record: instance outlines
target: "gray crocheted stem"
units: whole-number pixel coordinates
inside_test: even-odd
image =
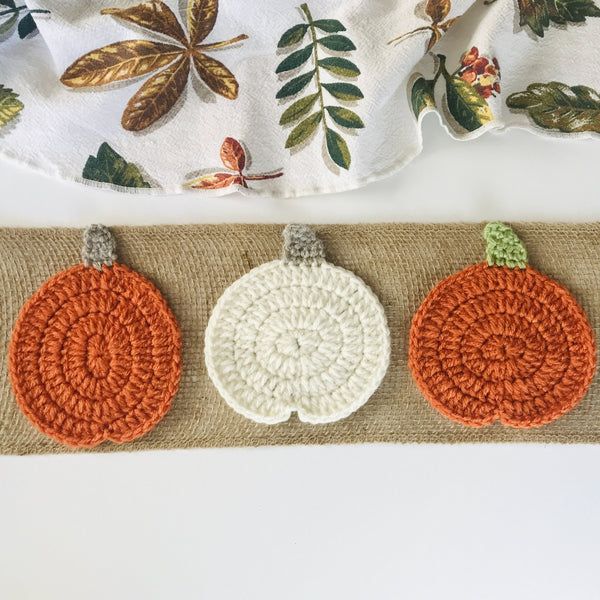
[[[102,225],[95,224],[85,229],[83,236],[82,259],[85,266],[89,267],[91,266],[99,270],[105,265],[111,267],[116,259],[116,243],[112,234],[108,228]]]
[[[284,229],[283,233],[284,247],[284,261],[293,264],[319,264],[325,260],[325,254],[323,242],[319,239],[311,228],[305,225],[291,224]]]

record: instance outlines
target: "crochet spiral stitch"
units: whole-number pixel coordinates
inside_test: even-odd
[[[593,333],[585,315],[571,294],[558,283],[529,267],[517,268],[499,266],[501,254],[492,249],[494,256],[492,260],[488,243],[488,263],[474,265],[442,281],[430,293],[414,316],[410,334],[409,365],[419,388],[434,407],[451,419],[470,426],[483,426],[497,420],[507,425],[523,428],[541,426],[556,419],[574,407],[586,393],[595,372],[596,354]],[[485,232],[493,235],[493,244],[498,243],[497,228],[488,228]],[[517,264],[512,251],[503,255],[512,264]],[[514,251],[514,239],[509,241]]]
[[[378,387],[387,369],[390,351],[389,333],[383,308],[371,290],[354,274],[325,262],[322,257],[322,247],[310,229],[300,226],[288,226],[284,235],[286,254],[284,259],[267,263],[251,271],[228,288],[218,302],[210,318],[206,333],[205,356],[208,373],[221,395],[234,410],[255,421],[269,424],[286,421],[295,410],[301,421],[312,423],[327,423],[346,417],[363,405]]]
[[[82,447],[92,447],[106,440],[122,443],[139,437],[155,426],[168,410],[179,383],[181,343],[178,325],[159,291],[144,277],[120,264],[114,262],[114,242],[105,228],[86,231],[83,255],[93,267],[78,265],[56,275],[46,282],[23,307],[14,328],[9,350],[10,376],[17,400],[24,413],[42,432],[67,445]]]

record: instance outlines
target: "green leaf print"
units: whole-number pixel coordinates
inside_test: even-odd
[[[276,96],[277,99],[285,98],[290,96],[294,96],[307,86],[308,84],[313,78],[315,74],[315,70],[313,70],[308,73],[296,77],[285,84],[279,91]]]
[[[416,117],[419,117],[422,111],[428,108],[435,106],[434,91],[434,81],[419,77],[414,83],[412,87],[410,96],[412,109]]]
[[[587,17],[600,17],[600,9],[593,0],[518,0],[519,14],[519,22],[521,26],[527,26],[537,36],[544,37],[544,33],[551,23],[559,25],[566,25],[570,23],[584,23]]]
[[[349,169],[351,164],[350,150],[341,133],[364,128],[365,124],[359,115],[344,104],[352,106],[365,97],[358,86],[338,79],[356,79],[361,73],[359,67],[345,56],[337,54],[354,52],[357,48],[350,38],[338,32],[346,32],[345,26],[337,19],[314,19],[308,6],[305,2],[300,7],[306,22],[295,25],[284,33],[278,43],[280,49],[300,44],[309,33],[310,45],[293,51],[279,63],[276,73],[281,75],[302,68],[310,61],[310,70],[287,81],[276,94],[276,99],[284,101],[299,94],[308,86],[312,88],[305,96],[295,99],[284,111],[279,121],[281,126],[292,128],[286,139],[285,148],[291,149],[303,143],[309,143],[321,125],[324,136],[324,146],[332,162],[343,169]],[[326,94],[330,95],[329,101],[339,101],[342,106],[326,104]]]
[[[11,89],[0,84],[0,128],[6,125],[18,116],[18,114],[23,110],[24,106],[22,102],[18,98],[18,94]]]
[[[83,170],[82,177],[85,179],[132,188],[151,188],[150,184],[144,180],[142,174],[137,166],[128,162],[112,148],[107,142],[101,144],[96,156],[89,156]]]
[[[303,142],[307,139],[314,133],[322,119],[322,112],[317,112],[310,116],[295,127],[291,132],[286,141],[285,147],[288,149],[294,147]]]
[[[556,130],[566,133],[593,132],[600,133],[600,94],[592,88],[580,85],[572,86],[557,82],[533,83],[528,86],[526,91],[514,93],[508,96],[506,103],[509,108],[517,110],[524,110],[538,126],[547,129]]]
[[[351,156],[347,145],[344,139],[335,131],[327,127],[326,136],[326,141],[329,155],[334,162],[339,166],[345,169],[349,169],[351,162]]]
[[[429,80],[418,74],[409,80],[409,91],[412,110],[417,119],[425,108],[436,107],[435,93],[437,80],[441,77],[445,80],[445,99],[448,112],[452,118],[449,123],[460,133],[465,131],[472,132],[491,122],[495,119],[487,100],[500,92],[500,66],[496,58],[482,55],[476,46],[462,54],[459,65],[453,72],[449,72],[446,66],[446,55],[438,55],[433,79]]]
[[[351,78],[357,77],[361,74],[359,68],[351,61],[347,59],[339,57],[328,57],[318,61],[319,66],[339,76]]]
[[[322,86],[333,96],[338,99],[348,101],[353,101],[362,99],[364,97],[360,89],[356,85],[348,83],[323,83]]]
[[[294,45],[300,43],[303,39],[309,27],[308,25],[303,23],[304,24],[299,24],[287,30],[281,37],[278,44],[278,48],[283,48]]]
[[[346,108],[335,106],[326,106],[325,108],[335,122],[340,125],[347,128],[364,128],[364,124],[361,118],[351,110]]]
[[[332,19],[320,19],[313,22],[315,27],[327,33],[334,33],[342,31],[346,31],[346,29],[342,23],[338,20]]]
[[[313,51],[312,46],[308,46],[300,50],[294,52],[285,58],[278,66],[276,70],[277,74],[298,68],[308,61],[311,56]]]
[[[347,52],[356,50],[356,47],[352,41],[348,37],[341,35],[332,35],[323,38],[317,39],[318,43],[330,50],[337,52]]]
[[[42,9],[29,9],[23,1],[18,7],[15,0],[0,0],[0,35],[8,34],[18,22],[17,28],[18,36],[22,39],[37,31],[37,26],[32,14],[49,14],[50,11]]]
[[[293,122],[310,111],[319,97],[318,93],[315,93],[300,99],[295,102],[285,110],[280,119],[280,125],[286,125]]]
[[[488,104],[485,99],[478,94],[474,87],[457,76],[453,76],[446,79],[446,89],[448,109],[456,121],[468,131],[473,131],[493,120],[493,115]]]

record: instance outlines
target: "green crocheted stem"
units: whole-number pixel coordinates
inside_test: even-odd
[[[523,244],[511,228],[502,223],[497,222],[487,223],[484,229],[484,237],[487,243],[486,252],[486,260],[490,266],[500,266],[504,267],[525,269],[527,265],[527,253]]]

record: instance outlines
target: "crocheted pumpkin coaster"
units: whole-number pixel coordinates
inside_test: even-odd
[[[181,368],[181,343],[178,325],[161,294],[147,279],[115,261],[115,242],[110,232],[104,226],[94,225],[84,232],[83,263],[53,276],[34,294],[21,310],[13,331],[9,351],[10,378],[20,408],[36,427],[49,436],[69,446],[91,447],[108,440],[120,443],[133,440],[153,428],[169,409],[179,383]]]
[[[219,300],[210,318],[206,332],[205,357],[209,375],[221,395],[234,410],[257,422],[271,424],[286,421],[295,410],[300,420],[310,423],[326,423],[345,418],[364,404],[378,387],[388,367],[390,354],[389,332],[383,308],[374,294],[356,275],[325,261],[323,244],[309,227],[291,224],[284,231],[284,257],[257,267],[230,286]]]
[[[484,236],[487,241],[487,262],[470,267],[442,281],[432,290],[414,316],[410,333],[409,366],[419,387],[432,406],[451,419],[470,426],[483,426],[497,420],[506,425],[522,428],[536,427],[551,422],[573,408],[585,394],[595,373],[596,353],[592,330],[584,313],[570,293],[556,282],[526,265],[526,251],[513,231],[502,223],[490,223],[485,227]]]

